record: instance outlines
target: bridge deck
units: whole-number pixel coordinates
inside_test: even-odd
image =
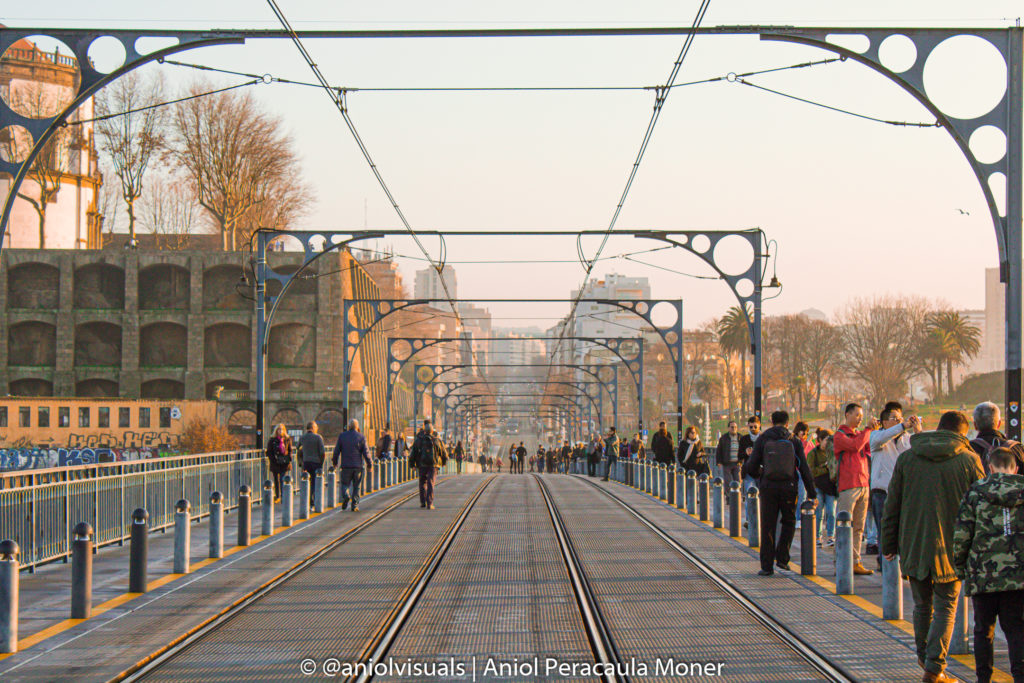
[[[615,500],[621,500],[699,558],[750,600],[853,681],[919,680],[911,636],[799,576],[757,577],[755,551],[672,508],[622,485],[559,475],[519,476],[457,476],[437,485],[436,511],[421,510],[408,484],[368,496],[358,514],[333,510],[203,567],[0,661],[3,680],[110,680],[137,666],[319,550],[323,552],[225,621],[216,621],[142,675],[148,680],[206,681],[323,679],[324,661],[357,662],[381,641],[392,662],[461,663],[447,679],[468,680],[595,680],[591,671],[546,670],[547,658],[562,664],[594,663],[596,650],[540,487],[545,484],[620,661],[648,667],[643,680],[675,680],[671,672],[655,671],[659,658],[711,666],[704,677],[741,681],[823,680],[822,674],[675,549]],[[418,577],[424,577],[422,591],[388,641],[382,631]],[[325,551],[325,547],[395,502],[397,506]],[[377,678],[396,680],[418,678],[394,667]],[[950,672],[969,681],[974,673],[955,662]],[[301,670],[303,659],[316,662],[315,676]],[[539,657],[539,673],[528,668]]]

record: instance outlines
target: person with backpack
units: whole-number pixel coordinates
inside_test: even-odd
[[[797,483],[800,478],[804,483],[808,499],[816,503],[817,493],[801,444],[788,430],[789,416],[787,412],[779,410],[771,414],[772,427],[764,432],[756,441],[752,453],[743,466],[743,475],[757,480],[760,493],[760,576],[772,576],[776,567],[784,571],[789,571],[790,549],[795,532],[796,520]],[[776,528],[778,524],[779,532],[776,540]]]
[[[378,441],[376,447],[376,460],[387,460],[390,456],[390,452],[392,449],[393,441],[391,436],[389,430],[385,429]]]
[[[465,456],[465,451],[462,444],[461,440],[456,442],[454,449],[454,454],[456,462],[457,468],[457,473],[460,474],[462,473],[462,463]]]
[[[990,683],[993,673],[993,636],[997,617],[1005,636],[1014,681],[1024,681],[1024,543],[1019,542],[1024,534],[1024,476],[1017,474],[1018,462],[1011,448],[999,447],[989,453],[990,475],[972,485],[960,505],[953,537],[953,565],[967,595],[971,596],[975,621],[974,632],[974,651],[977,680],[981,683]]]
[[[272,475],[274,490],[275,502],[280,502],[281,496],[281,478],[290,469],[292,462],[292,442],[283,423],[277,425],[274,434],[268,441],[266,455],[268,462],[268,468]]]
[[[661,421],[658,429],[651,438],[650,449],[654,456],[655,462],[667,465],[674,462],[674,453],[673,440],[671,434],[667,431],[666,421]]]
[[[418,469],[419,477],[419,492],[421,508],[434,509],[434,486],[436,479],[437,470],[445,465],[447,461],[447,454],[441,441],[433,432],[430,420],[424,422],[423,430],[417,435],[410,452],[410,466]]]
[[[892,561],[899,557],[902,574],[909,579],[914,604],[913,622],[917,659],[925,672],[922,679],[927,683],[953,681],[944,671],[961,586],[953,565],[953,542],[955,522],[963,499],[973,484],[984,476],[980,461],[967,440],[968,417],[959,411],[948,411],[940,417],[937,430],[915,434],[910,438],[911,448],[898,457],[889,487],[883,515],[880,537],[880,549],[886,559]]]
[[[315,502],[315,488],[312,484],[318,471],[322,472],[324,464],[325,450],[323,439],[318,433],[318,426],[315,421],[311,421],[306,424],[306,432],[299,438],[298,453],[298,458],[302,465],[304,470],[308,473],[311,484],[309,488],[311,509]]]
[[[365,438],[359,431],[359,425],[357,420],[353,419],[349,422],[348,429],[340,433],[333,453],[332,464],[336,469],[340,466],[340,475],[342,491],[342,510],[346,509],[351,499],[353,513],[358,511],[359,494],[360,484],[364,475],[364,464],[367,477],[372,473],[373,463],[370,457]]]
[[[991,402],[982,402],[975,407],[973,413],[973,423],[977,433],[970,443],[972,448],[979,456],[986,473],[990,472],[989,459],[991,452],[1000,447],[1006,447],[1014,454],[1017,465],[1017,474],[1024,474],[1024,446],[1019,442],[1007,439],[1000,429],[1002,423],[999,406]]]
[[[604,438],[604,451],[607,459],[603,481],[608,481],[613,466],[618,458],[621,445],[617,435],[615,426],[611,426],[608,433]]]
[[[878,426],[877,420],[873,418],[864,430],[857,430],[864,418],[864,409],[858,404],[849,402],[844,409],[845,421],[837,430],[833,437],[833,446],[838,468],[837,489],[839,493],[838,508],[840,512],[847,511],[851,516],[854,575],[870,575],[875,572],[864,567],[861,560],[861,552],[868,510],[870,479],[870,450],[869,441],[871,434]]]
[[[685,473],[693,470],[699,478],[702,473],[710,475],[710,469],[703,445],[699,439],[697,428],[691,425],[686,429],[683,440],[679,443],[678,459],[679,465]]]
[[[819,503],[816,507],[816,534],[818,547],[834,547],[836,502],[838,493],[833,472],[829,468],[830,458],[834,464],[834,452],[832,444],[832,431],[820,427],[816,432],[816,444],[807,457],[809,467],[818,495]]]

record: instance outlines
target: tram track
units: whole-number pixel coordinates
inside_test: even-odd
[[[419,494],[415,491],[400,497],[381,510],[375,512],[337,537],[324,544],[287,569],[233,602],[222,610],[171,641],[164,647],[141,660],[131,667],[110,679],[111,683],[123,681],[141,681],[152,675],[200,641],[222,628],[271,593],[315,565],[327,555],[373,526]],[[486,480],[466,504],[473,503],[491,480]],[[439,485],[456,478],[450,476],[438,481]],[[437,552],[437,544],[431,552]]]
[[[599,485],[579,476],[573,477],[597,490],[638,521],[666,545],[682,557],[742,609],[753,618],[774,638],[803,660],[826,680],[845,683],[858,679],[821,655],[808,643],[792,630],[750,599],[728,579],[688,548],[680,543],[661,527],[649,519],[633,506]]]

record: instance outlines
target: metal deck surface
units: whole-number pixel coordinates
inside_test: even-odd
[[[537,680],[519,665],[531,665],[538,657],[542,675],[550,658],[560,662],[594,662],[594,658],[542,496],[533,476],[499,476],[477,504],[400,633],[390,653],[395,659],[444,660],[449,658],[466,663],[466,672],[452,679],[487,681],[492,680]],[[418,680],[407,675],[374,680]],[[559,680],[597,680],[581,678]]]

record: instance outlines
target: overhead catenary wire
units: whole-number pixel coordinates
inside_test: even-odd
[[[64,122],[63,126],[80,125],[87,123],[99,122],[119,117],[154,109],[159,107],[168,106],[245,87],[256,85],[265,82],[261,77],[256,79],[200,93],[196,93],[171,100],[152,104],[123,111],[96,116],[90,118]]]

